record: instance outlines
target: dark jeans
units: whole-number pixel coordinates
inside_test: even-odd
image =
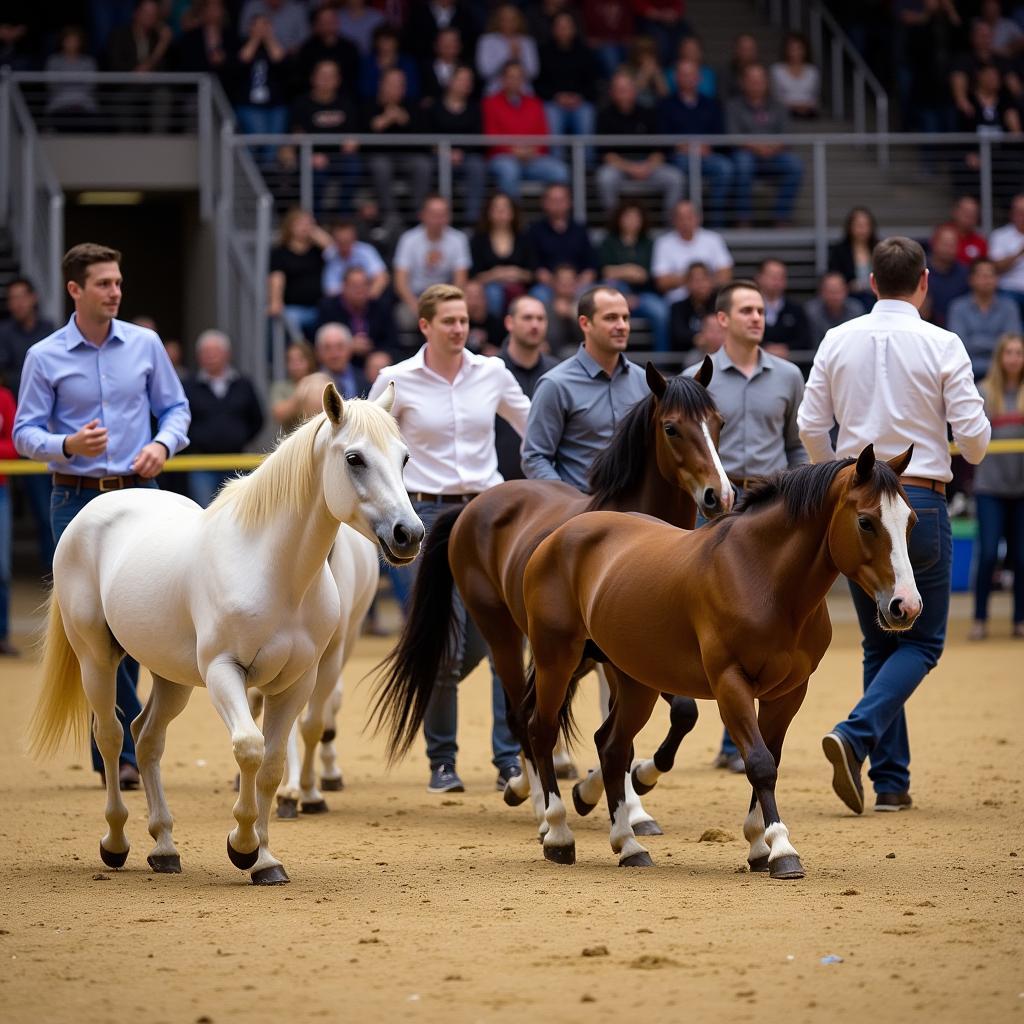
[[[1024,496],[1009,498],[985,494],[975,494],[978,528],[978,550],[975,585],[975,620],[986,621],[988,617],[988,603],[998,556],[998,547],[1000,539],[1014,537],[1014,543],[1009,546],[1010,566],[1014,576],[1013,593],[1013,620],[1014,624],[1024,622]]]
[[[50,519],[50,507],[52,482],[49,474],[33,474],[11,478],[23,492],[30,508],[33,519],[36,525],[39,560],[44,574],[49,574],[52,569],[54,543]]]
[[[878,626],[876,602],[852,582],[850,586],[863,636],[864,695],[845,720],[835,728],[849,743],[857,759],[871,758],[869,774],[877,793],[899,793],[909,790],[910,749],[904,705],[928,672],[936,665],[944,647],[950,597],[952,540],[945,495],[909,485],[905,490],[919,519],[911,534],[909,545],[910,560],[923,604],[921,615],[909,631],[898,633],[885,632]]]
[[[735,192],[735,215],[738,221],[749,221],[753,219],[752,190],[755,177],[762,177],[777,185],[776,201],[774,207],[774,219],[787,222],[791,217],[802,179],[803,167],[801,160],[794,154],[784,150],[769,157],[761,157],[746,149],[738,148],[733,153]]]
[[[129,726],[142,710],[136,692],[139,668],[138,663],[126,655],[118,666],[116,680],[116,713],[124,732],[120,761],[137,765],[134,743]],[[72,520],[88,503],[101,495],[99,491],[60,486],[54,486],[52,490],[50,511],[53,536],[55,545]],[[103,764],[94,740],[90,739],[93,769],[99,772],[103,770]],[[158,486],[155,481],[150,481],[145,486],[154,488]]]

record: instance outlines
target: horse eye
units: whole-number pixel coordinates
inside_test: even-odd
[[[665,423],[664,428],[665,434],[670,437],[674,437],[679,436],[677,430],[674,425],[670,423]]]
[[[870,533],[874,533],[874,525],[870,518],[861,515],[858,519],[858,526],[865,532]]]
[[[346,454],[346,460],[349,465],[353,467],[365,467],[365,462],[362,456],[359,453],[354,452]]]

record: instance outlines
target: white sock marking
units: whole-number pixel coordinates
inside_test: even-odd
[[[763,816],[760,804],[756,803],[747,816],[743,825],[743,833],[749,844],[748,862],[752,862],[759,858],[769,855],[771,851],[765,840],[765,830]]]
[[[628,809],[624,800],[617,807],[614,815],[610,832],[610,843],[614,852],[620,855],[620,860],[641,853],[647,853],[646,849],[639,843],[634,834],[629,819]]]
[[[589,772],[586,778],[579,783],[579,796],[586,804],[595,805],[599,802],[604,790],[603,778],[601,769],[597,768]]]
[[[781,821],[773,824],[766,829],[764,835],[765,840],[770,848],[769,863],[781,857],[789,855],[798,856],[797,852],[790,842],[788,829]]]
[[[637,779],[646,786],[651,786],[655,784],[662,774],[657,768],[653,759],[646,759],[638,764],[636,768]]]
[[[574,844],[574,837],[567,823],[566,808],[557,794],[549,793],[545,818],[548,825],[548,830],[543,840],[544,847],[567,847]]]

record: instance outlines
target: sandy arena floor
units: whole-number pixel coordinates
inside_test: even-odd
[[[163,765],[185,873],[156,877],[145,865],[149,844],[143,793],[129,793],[131,854],[124,871],[103,870],[98,858],[103,799],[84,751],[36,766],[24,756],[23,732],[39,677],[33,660],[0,661],[0,865],[0,1016],[6,1021],[286,1022],[312,1020],[384,1022],[659,1021],[1003,1021],[1024,1019],[1022,932],[1024,897],[1023,644],[1007,640],[1006,605],[997,603],[996,639],[968,647],[960,598],[951,648],[910,705],[916,808],[910,813],[849,815],[832,794],[818,739],[855,700],[860,658],[848,600],[836,602],[837,636],[789,736],[779,789],[780,807],[809,874],[799,883],[746,874],[741,824],[749,793],[745,780],[709,768],[721,726],[714,705],[702,704],[702,720],[684,746],[677,769],[645,801],[667,834],[647,841],[658,867],[645,871],[619,869],[608,845],[606,814],[571,819],[580,863],[563,868],[543,861],[528,805],[510,811],[499,799],[489,758],[489,689],[479,671],[463,687],[460,767],[468,792],[448,798],[429,797],[421,749],[390,775],[381,774],[380,744],[361,735],[368,688],[352,684],[386,651],[386,640],[364,639],[347,674],[350,685],[339,729],[347,790],[330,795],[330,815],[272,824],[272,844],[294,880],[290,886],[257,890],[226,859],[234,767],[225,731],[202,692],[172,727]],[[597,724],[595,687],[587,685],[579,709],[588,736]],[[660,708],[637,748],[652,753],[667,720]],[[15,621],[27,628],[38,592],[18,592]],[[724,829],[726,842],[698,842],[708,828]]]

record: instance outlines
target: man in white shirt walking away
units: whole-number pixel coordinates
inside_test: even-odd
[[[375,399],[393,379],[397,384],[393,412],[412,455],[404,475],[414,507],[428,531],[447,506],[465,504],[482,491],[502,482],[497,463],[494,423],[497,414],[523,436],[531,403],[512,374],[500,358],[479,356],[465,349],[470,319],[462,291],[453,285],[438,284],[425,289],[418,302],[418,327],[426,342],[412,358],[381,370],[369,395]],[[455,602],[459,631],[451,661],[434,688],[424,718],[424,732],[431,771],[428,791],[432,793],[462,792],[465,788],[456,771],[457,741],[457,685],[487,653],[486,646],[456,594]],[[504,693],[499,677],[492,677],[492,751],[500,788],[519,771],[519,746],[507,726]]]
[[[956,335],[921,320],[919,312],[927,294],[928,276],[923,248],[909,238],[895,236],[882,241],[873,249],[871,285],[879,300],[870,313],[829,330],[818,349],[798,415],[799,434],[813,462],[854,457],[870,443],[880,459],[892,458],[914,443],[912,459],[901,481],[918,520],[909,537],[910,560],[924,608],[911,629],[897,633],[883,631],[877,623],[875,601],[851,583],[850,587],[863,635],[864,695],[845,720],[823,738],[823,750],[833,769],[833,790],[858,815],[865,809],[861,773],[864,758],[871,758],[869,774],[876,793],[875,811],[897,811],[910,807],[910,751],[904,705],[943,652],[949,605],[952,541],[944,489],[952,477],[945,424],[949,423],[963,456],[974,465],[983,459],[991,432],[963,342]],[[906,524],[864,521],[861,529],[905,529]],[[837,451],[833,451],[830,435],[834,419],[839,425]]]

